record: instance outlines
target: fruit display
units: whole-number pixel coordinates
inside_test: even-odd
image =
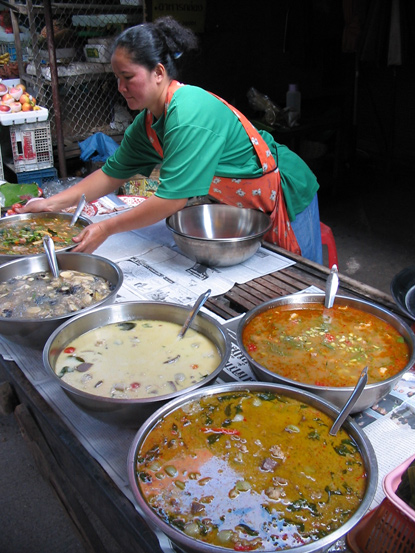
[[[4,83],[0,82],[0,112],[5,113],[24,111],[34,111],[42,109],[37,104],[36,98],[27,92],[25,87],[22,83],[8,88]]]

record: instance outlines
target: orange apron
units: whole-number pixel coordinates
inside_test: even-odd
[[[249,179],[243,178],[234,178],[215,176],[210,184],[209,195],[220,202],[225,204],[243,208],[251,208],[260,210],[269,214],[273,223],[271,229],[264,238],[268,241],[294,253],[301,255],[301,251],[289,220],[282,189],[280,172],[266,142],[248,119],[235,108],[219,97],[214,95],[232,110],[243,126],[251,141],[261,164],[263,173],[261,177]],[[149,139],[159,155],[163,158],[163,151],[155,131],[152,127],[153,119],[153,114],[147,110],[146,121],[146,130]],[[174,92],[183,85],[177,81],[172,81],[169,87],[165,104],[166,112]]]

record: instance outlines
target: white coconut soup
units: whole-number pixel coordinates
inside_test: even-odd
[[[106,325],[87,332],[74,339],[58,357],[55,367],[56,374],[70,385],[80,390],[99,396],[128,399],[143,398],[165,395],[188,387],[201,381],[215,370],[221,362],[221,356],[212,341],[202,334],[190,329],[181,340],[177,337],[182,325],[166,321],[140,319]]]

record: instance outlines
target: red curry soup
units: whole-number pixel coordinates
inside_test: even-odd
[[[56,250],[64,249],[74,244],[72,240],[84,227],[78,222],[72,228],[70,225],[70,218],[64,218],[39,215],[31,219],[13,220],[4,219],[0,228],[0,255],[32,255],[44,253],[43,240],[44,236],[50,236],[54,242]]]
[[[383,381],[394,376],[406,367],[410,357],[410,349],[404,338],[392,325],[376,316],[348,305],[335,305],[327,310],[323,304],[315,303],[303,308],[287,305],[267,310],[252,318],[243,329],[242,342],[247,352],[254,361],[269,370],[281,376],[306,384],[333,387],[349,387],[355,385],[364,367],[368,365],[368,383]]]
[[[357,443],[342,428],[335,437],[328,434],[334,420],[318,409],[299,400],[267,391],[251,391],[245,390],[205,396],[189,402],[163,416],[148,433],[136,454],[136,481],[148,505],[164,522],[191,537],[213,545],[239,551],[263,550],[274,551],[295,547],[323,538],[344,524],[358,508],[365,494],[367,475]]]

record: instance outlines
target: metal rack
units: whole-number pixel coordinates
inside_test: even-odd
[[[142,22],[145,18],[144,0],[135,0],[136,4],[103,1],[99,4],[74,2],[72,3],[46,0],[42,3],[31,0],[11,0],[3,3],[9,7],[12,18],[20,79],[37,99],[37,104],[48,108],[53,143],[57,150],[60,176],[64,179],[67,175],[66,162],[78,150],[72,146],[98,131],[112,136],[120,133],[111,125],[116,109],[127,109],[117,90],[116,82],[109,63],[85,58],[85,48],[88,42],[103,42],[110,37],[114,37],[125,28]],[[18,31],[21,26],[28,28],[31,39],[28,52],[24,57]],[[23,59],[28,53],[28,63]]]

